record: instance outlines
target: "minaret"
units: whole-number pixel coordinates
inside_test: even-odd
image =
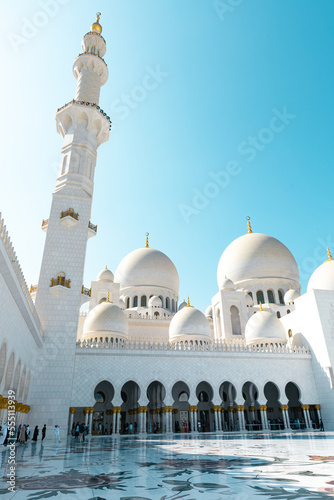
[[[96,226],[90,222],[97,149],[102,143],[108,140],[110,127],[110,119],[99,106],[100,88],[108,80],[108,70],[103,58],[106,51],[106,42],[101,35],[100,12],[90,31],[83,37],[82,46],[83,51],[74,61],[73,72],[77,82],[75,99],[58,109],[56,116],[57,130],[63,138],[59,171],[54,192],[49,219],[43,221],[42,229],[47,233],[36,297],[36,305],[44,330],[44,345],[38,361],[32,383],[32,410],[37,424],[58,425],[67,426],[67,414],[70,404],[71,384],[74,366],[75,346],[79,313],[82,297],[83,277],[87,239],[96,234]]]

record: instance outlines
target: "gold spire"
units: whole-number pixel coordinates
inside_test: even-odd
[[[91,26],[91,31],[97,31],[100,35],[102,31],[102,27],[99,22],[101,14],[102,13],[98,12],[96,14],[96,20]]]
[[[333,260],[331,253],[328,247],[327,246],[327,250],[328,258],[325,262]]]
[[[187,301],[187,307],[191,307],[190,304],[190,300],[188,296]]]
[[[149,234],[150,233],[146,232],[146,242],[145,247],[148,248],[149,248]]]
[[[260,301],[259,305],[260,303],[260,311],[263,311],[262,304]]]
[[[109,293],[108,291],[107,296],[106,302],[110,303],[108,302],[110,302]]]
[[[249,234],[253,232],[251,226],[250,221],[250,217],[248,216],[245,218],[247,219],[248,231]]]

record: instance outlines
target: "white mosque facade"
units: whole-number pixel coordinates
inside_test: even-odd
[[[151,248],[147,237],[145,246],[129,253],[114,272],[103,268],[89,289],[82,286],[87,240],[96,235],[97,227],[90,221],[97,150],[109,137],[110,119],[99,105],[100,88],[108,79],[108,69],[103,57],[107,48],[98,19],[83,38],[82,53],[74,60],[73,71],[77,84],[75,98],[56,112],[57,130],[63,139],[60,166],[49,217],[42,224],[46,239],[38,284],[28,289],[4,222],[0,217],[0,302],[2,314],[0,329],[0,414],[2,423],[7,419],[8,391],[14,391],[16,402],[16,422],[49,427],[59,424],[64,435],[72,428],[73,422],[85,421],[93,435],[101,427],[118,436],[132,422],[137,432],[213,431],[286,430],[302,427],[308,430],[316,428],[322,418],[326,429],[334,431],[334,262],[329,251],[327,260],[310,276],[307,292],[301,294],[298,266],[292,254],[285,245],[273,237],[253,232],[249,221],[247,233],[234,241],[223,251],[217,270],[218,290],[204,314],[187,302],[179,301],[179,275],[173,263],[162,251]],[[81,312],[84,302],[88,302],[87,312]]]

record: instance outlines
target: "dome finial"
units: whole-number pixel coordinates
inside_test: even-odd
[[[250,221],[250,217],[248,216],[245,218],[247,219],[248,231],[249,234],[253,232],[251,226]]]
[[[262,304],[261,302],[259,303],[260,307],[260,311],[263,311]]]
[[[109,304],[110,300],[109,293],[108,291],[107,296],[106,302],[108,302]]]
[[[146,232],[146,242],[145,247],[148,248],[149,248],[149,234],[150,233]]]
[[[327,251],[328,257],[327,261],[333,260],[331,253],[328,247],[327,246]]]
[[[191,307],[190,304],[190,300],[188,296],[187,301],[187,307]]]
[[[101,14],[102,13],[98,12],[96,14],[96,20],[91,26],[91,31],[94,31],[99,33],[100,35],[102,31],[102,27],[99,22]]]

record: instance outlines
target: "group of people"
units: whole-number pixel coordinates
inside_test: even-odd
[[[73,436],[80,442],[84,442],[85,438],[85,435],[87,435],[89,431],[89,427],[83,423],[82,423],[76,422],[78,423],[73,423],[72,430],[72,436]]]
[[[13,430],[10,434],[10,428],[6,423],[2,426],[0,426],[0,445],[6,446],[10,437],[10,441],[14,440],[18,443],[22,444],[26,444],[30,436],[30,428],[29,424],[20,424],[18,428]],[[39,436],[39,430],[37,425],[35,427],[32,439],[33,442],[37,442],[38,434]],[[46,434],[46,424],[42,429],[42,442],[45,438]]]

